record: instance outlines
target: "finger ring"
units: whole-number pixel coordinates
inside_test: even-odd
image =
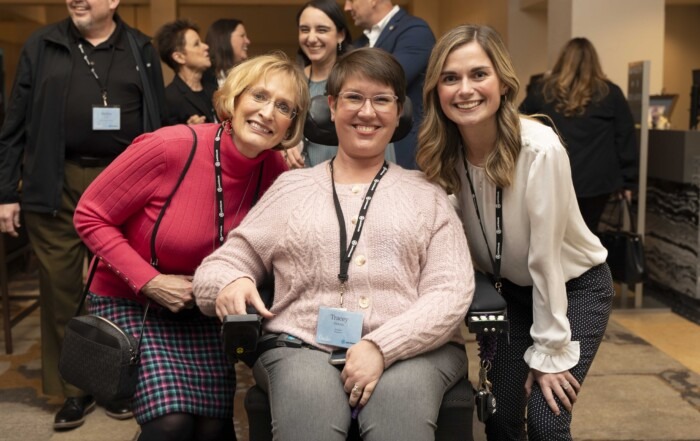
[[[351,391],[352,396],[353,395],[356,395],[360,393],[361,389],[359,385],[359,384],[355,383]]]
[[[561,386],[563,390],[567,390],[570,386],[570,383],[568,382],[566,382]]]

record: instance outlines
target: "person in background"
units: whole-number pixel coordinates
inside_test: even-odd
[[[267,319],[263,325],[265,333],[291,335],[275,341],[299,342],[291,347],[273,346],[261,354],[252,371],[257,382],[269,395],[275,440],[345,441],[354,410],[363,440],[434,440],[437,417],[444,393],[467,374],[466,354],[459,328],[470,304],[474,289],[473,272],[462,227],[446,195],[440,188],[427,182],[422,174],[385,161],[385,150],[398,124],[405,93],[405,77],[400,64],[387,52],[367,47],[348,53],[335,64],[328,79],[328,98],[339,141],[336,158],[309,169],[296,170],[283,174],[239,227],[230,233],[225,245],[203,261],[194,278],[194,293],[201,310],[209,315],[245,314],[248,303]],[[330,364],[328,352],[340,342],[318,336],[317,324],[336,315],[357,319],[344,367]],[[268,311],[254,285],[268,273],[275,274],[275,300]]]
[[[598,56],[593,44],[587,38],[574,38],[564,46],[551,72],[531,88],[519,109],[525,114],[545,114],[551,119],[563,140],[568,152],[578,205],[588,228],[595,233],[607,202],[613,193],[630,200],[638,182],[638,156],[633,118],[627,102],[620,88],[605,77]]]
[[[180,125],[168,127],[140,137],[99,176],[81,198],[75,213],[76,230],[96,256],[97,268],[88,298],[90,312],[109,319],[135,337],[140,333],[144,304],[151,301],[142,342],[139,378],[133,402],[134,415],[141,428],[140,441],[197,440],[235,440],[233,421],[233,397],[235,389],[235,374],[222,349],[219,319],[205,316],[195,307],[191,280],[195,269],[205,257],[222,244],[226,233],[238,225],[258,198],[287,167],[281,155],[272,149],[288,148],[300,141],[309,98],[306,81],[300,69],[282,54],[253,58],[235,66],[214,98],[221,124]],[[158,267],[151,266],[150,240],[156,218],[180,176],[192,149],[193,135],[191,128],[196,134],[196,150],[187,174],[162,219],[156,243]]]
[[[45,394],[65,397],[64,404],[55,415],[54,428],[58,430],[73,429],[83,424],[87,413],[95,407],[95,399],[61,380],[58,365],[66,323],[75,315],[82,293],[84,264],[87,252],[73,226],[72,217],[79,198],[92,180],[139,135],[159,128],[164,118],[165,103],[161,64],[148,36],[129,26],[117,14],[118,0],[66,0],[69,18],[42,28],[28,38],[22,49],[4,123],[0,131],[0,232],[16,237],[23,221],[39,265],[41,308],[41,337],[42,389]],[[131,418],[132,412],[124,402],[104,403],[108,416],[120,419]]]
[[[298,57],[303,63],[305,75],[307,76],[310,94],[313,97],[326,94],[326,85],[331,69],[339,57],[350,49],[351,35],[342,10],[334,0],[313,0],[304,4],[297,14],[297,23],[299,44]],[[337,151],[337,146],[330,146],[313,143],[305,139],[300,146],[287,150],[286,155],[287,163],[291,168],[312,167],[333,157]]]
[[[500,334],[489,375],[498,410],[485,422],[488,440],[521,440],[525,435],[524,417],[527,413],[527,438],[531,440],[569,440],[573,406],[605,332],[614,293],[610,271],[605,261],[607,253],[597,237],[585,226],[576,202],[567,153],[555,131],[537,121],[519,115],[515,102],[520,87],[509,54],[499,34],[489,26],[463,25],[449,31],[439,39],[431,55],[425,82],[425,117],[419,133],[418,163],[429,179],[456,195],[469,245],[477,269],[489,274],[508,304],[510,341],[505,334]]]
[[[209,28],[205,37],[205,41],[208,46],[211,60],[211,68],[205,73],[205,81],[210,81],[220,87],[223,83],[229,70],[242,61],[248,58],[248,48],[251,43],[246,32],[243,22],[234,18],[227,19],[223,18],[215,21]]]
[[[214,84],[202,81],[202,75],[212,65],[209,56],[208,46],[200,39],[198,26],[187,20],[176,20],[161,27],[156,34],[155,41],[162,61],[174,70],[175,78],[165,89],[168,115],[167,120],[167,125],[182,124],[198,124],[206,122],[217,122],[212,100],[216,88]]]
[[[429,26],[423,19],[413,16],[390,0],[345,0],[344,10],[350,13],[355,25],[363,29],[363,35],[355,41],[355,47],[376,47],[391,53],[401,63],[407,78],[407,93],[413,105],[413,127],[410,134],[395,143],[396,162],[403,167],[409,169],[416,169],[415,157],[417,145],[417,134],[423,113],[423,101],[422,94],[426,68],[431,50],[435,43],[435,38]]]

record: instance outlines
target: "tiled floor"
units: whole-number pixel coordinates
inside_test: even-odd
[[[653,311],[629,309],[616,309],[613,314],[603,343],[586,381],[575,408],[572,431],[575,440],[600,441],[606,440],[627,441],[700,440],[700,327],[667,310]],[[53,433],[51,426],[58,402],[40,394],[38,350],[38,311],[14,328],[15,354],[4,356],[4,347],[0,346],[0,440],[7,441],[133,441],[139,429],[134,420],[118,421],[108,418],[100,408],[89,415],[84,427],[64,433]],[[246,441],[241,403],[245,386],[241,384],[236,400],[239,439]],[[476,346],[473,339],[467,344],[472,372],[477,372]],[[477,441],[484,440],[483,427],[476,424],[474,436]],[[240,372],[241,383],[248,381],[247,372]]]

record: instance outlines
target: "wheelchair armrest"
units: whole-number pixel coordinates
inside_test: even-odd
[[[262,317],[256,314],[246,314],[244,315],[229,315],[225,316],[222,326],[222,339],[224,352],[230,362],[235,363],[247,354],[254,354],[257,349],[257,344],[260,334]]]
[[[249,364],[249,360],[253,360],[256,354],[258,341],[261,334],[262,316],[258,315],[254,307],[248,304],[245,315],[227,315],[224,319],[222,326],[222,334],[223,348],[228,360],[232,363],[236,363],[239,359]],[[258,291],[263,302],[266,308],[270,308],[274,299],[274,276],[267,276],[257,287]]]

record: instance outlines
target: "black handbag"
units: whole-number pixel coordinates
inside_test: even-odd
[[[645,274],[645,257],[642,236],[632,231],[623,231],[623,211],[627,210],[632,226],[634,223],[631,209],[628,199],[622,198],[619,204],[619,211],[615,229],[601,232],[599,235],[601,242],[608,251],[608,255],[607,262],[609,266],[614,280],[627,284],[635,284],[643,281]]]
[[[75,316],[67,323],[59,361],[59,372],[65,381],[94,396],[98,401],[107,402],[130,398],[134,393],[137,385],[140,360],[140,347],[146,319],[150,304],[150,299],[145,308],[138,340],[125,332],[117,325],[108,319],[95,315],[79,316],[100,259],[95,258],[79,304]],[[196,133],[191,128],[194,138],[192,148],[184,168],[173,190],[166,200],[155,223],[151,237],[151,264],[157,268],[157,261],[155,244],[158,228],[165,212],[191,165],[196,149],[197,140]]]

